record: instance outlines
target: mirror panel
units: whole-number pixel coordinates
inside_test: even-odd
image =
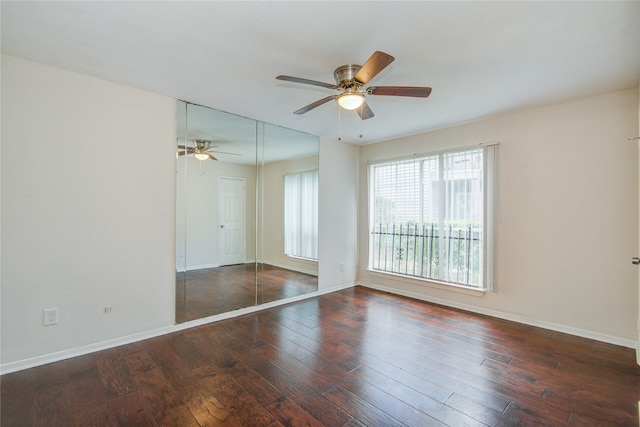
[[[178,275],[176,321],[187,321],[222,313],[256,304],[256,251],[256,123],[252,120],[180,101],[178,108],[177,190],[177,238],[176,269]],[[216,159],[199,160],[182,147],[197,147],[196,140],[212,141],[209,151]]]
[[[318,137],[185,102],[179,100],[177,117],[176,274],[176,322],[182,322],[210,316],[271,301],[288,298],[317,290],[317,261],[286,255],[284,247],[284,178],[287,174],[315,170],[317,175],[318,155]],[[194,155],[211,153],[215,159],[198,160]],[[315,209],[317,218],[317,206],[306,202],[304,210]]]
[[[270,124],[263,123],[260,128],[261,132],[258,139],[263,150],[259,150],[259,180],[261,190],[259,194],[260,215],[258,225],[258,248],[260,273],[258,280],[259,301],[263,303],[297,296],[311,292],[317,291],[318,264],[317,257],[317,228],[318,196],[317,192],[318,160],[318,137]],[[298,183],[291,186],[291,179],[299,179],[302,174],[315,176],[315,180],[311,179],[302,186]],[[296,242],[302,241],[307,248],[303,254]],[[290,242],[287,246],[285,235]]]

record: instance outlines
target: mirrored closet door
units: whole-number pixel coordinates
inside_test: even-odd
[[[294,297],[317,290],[317,203],[318,137],[200,106],[178,101],[176,236],[176,322],[193,320],[272,301]]]

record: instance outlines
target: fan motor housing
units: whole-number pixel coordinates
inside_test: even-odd
[[[357,73],[362,67],[359,65],[349,64],[338,67],[334,72],[334,77],[338,85],[345,88],[356,86],[360,86],[353,79]]]
[[[203,150],[207,149],[211,147],[212,141],[208,140],[200,139],[195,139],[194,141],[197,149],[199,150]]]

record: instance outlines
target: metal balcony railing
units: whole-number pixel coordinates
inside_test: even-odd
[[[375,270],[437,280],[474,287],[478,287],[482,285],[483,247],[483,236],[482,229],[471,225],[463,226],[428,224],[402,224],[389,223],[385,224],[377,224],[372,232],[371,248],[372,252],[371,267]]]

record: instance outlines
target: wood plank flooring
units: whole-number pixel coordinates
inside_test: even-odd
[[[633,350],[356,287],[252,314],[23,371],[1,376],[1,426],[351,426],[563,426],[637,426],[640,394],[640,373]]]
[[[317,291],[317,277],[307,274],[281,268],[266,264],[259,264],[257,270],[255,264],[239,264],[220,267],[194,270],[177,274],[176,287],[176,321],[181,322],[198,319],[264,303],[293,297]]]

